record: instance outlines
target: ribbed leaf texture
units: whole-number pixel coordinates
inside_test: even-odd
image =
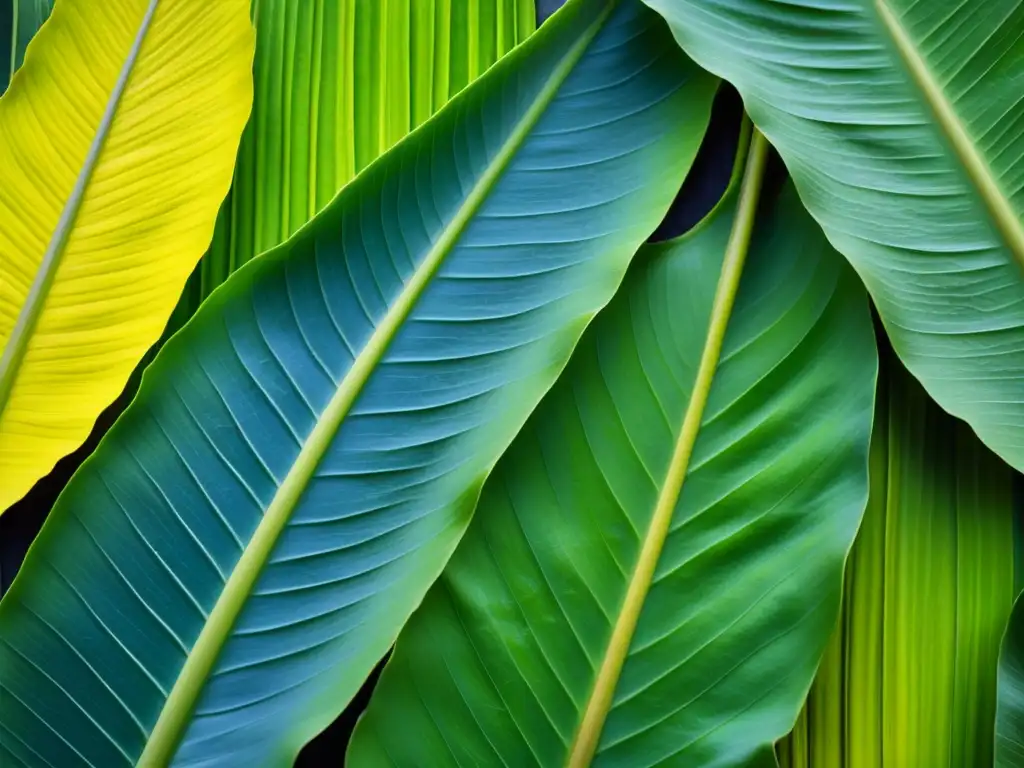
[[[675,241],[645,247],[612,304],[596,319],[561,377],[489,478],[471,527],[442,576],[403,632],[352,738],[347,766],[631,766],[736,766],[773,764],[773,742],[790,730],[839,610],[841,571],[867,498],[867,456],[875,373],[875,353],[867,302],[852,271],[830,248],[789,187],[763,206],[731,318],[716,285],[732,281],[733,247],[750,207],[737,208],[735,189],[699,228]],[[710,392],[702,392],[709,339],[721,332],[722,311],[728,327]],[[679,449],[692,451],[684,479],[676,477]],[[703,416],[693,405],[706,396]]]
[[[565,363],[585,326],[614,293],[638,247],[661,220],[695,155],[706,127],[717,82],[684,58],[660,18],[636,0],[572,0],[546,26],[367,170],[294,239],[240,269],[167,344],[144,375],[139,395],[66,488],[0,607],[0,762],[17,766],[288,765],[302,744],[344,708],[440,571],[467,525],[484,479]]]
[[[872,295],[896,351],[941,407],[968,422],[983,441],[1014,467],[1024,469],[1024,249],[1024,91],[1020,75],[1024,58],[1024,2],[1011,0],[645,0],[669,19],[679,42],[696,61],[738,88],[752,117],[785,160],[803,200],[834,246],[851,260]]]
[[[211,251],[202,263],[199,291],[203,298],[233,271],[259,253],[281,243],[325,205],[358,172],[421,123],[513,47],[528,37],[536,26],[533,0],[253,0],[253,13],[258,34],[253,115],[242,142],[232,190],[220,217]]]
[[[333,177],[333,154],[341,144],[350,153],[349,141],[368,130],[374,138],[376,122],[396,123],[391,114],[410,115],[409,131],[423,120],[427,100],[419,95],[420,111],[410,113],[411,91],[432,96],[431,113],[466,83],[467,74],[478,74],[533,31],[532,1],[490,0],[416,0],[407,13],[373,13],[374,3],[350,0],[260,0],[253,10],[260,28],[255,61],[256,80],[267,83],[256,94],[253,117],[243,135],[234,184],[218,218],[213,243],[189,281],[159,341],[142,359],[119,398],[92,433],[94,442],[134,396],[144,370],[165,340],[182,327],[203,301],[232,271],[252,256],[262,228],[256,224],[254,205],[259,197],[262,205],[279,206],[294,193],[297,200],[306,201],[306,187],[276,188],[285,156],[307,152],[316,153],[315,167],[300,170],[319,179],[324,201],[351,178],[352,161],[343,177]],[[16,568],[7,569],[7,562],[18,563],[64,481],[56,475],[33,497],[22,502],[14,514],[20,521],[0,517],[0,561],[5,561],[1,589],[5,589]],[[51,0],[0,0],[0,73],[9,56],[14,3],[18,6],[21,50],[45,19]],[[361,79],[323,75],[324,65],[338,69],[338,36],[344,36],[345,50],[362,52]],[[392,78],[371,103],[360,97],[362,83],[380,82],[377,67]],[[356,35],[341,23],[353,19],[357,13],[373,22],[359,25],[367,34]],[[319,104],[320,96],[347,108],[326,113]],[[360,110],[370,109],[371,118],[351,123],[358,99]],[[269,243],[278,244],[284,236],[277,229]],[[391,47],[388,58],[380,55],[382,43]],[[295,45],[269,44],[286,39],[297,41]],[[350,72],[355,64],[345,57],[344,65]],[[423,55],[413,58],[410,51],[419,50]],[[397,39],[406,31],[410,40]]]
[[[167,335],[180,328],[207,295],[233,271],[259,253],[279,244],[315,214],[360,170],[444,105],[448,100],[534,31],[536,23],[535,0],[252,0],[252,14],[259,33],[254,64],[256,91],[251,118],[242,138],[232,188],[218,219],[213,242],[169,325]],[[6,86],[9,74],[20,65],[26,46],[51,11],[53,0],[0,0],[0,94]]]
[[[119,394],[137,363],[160,335],[189,276],[209,244],[217,212],[230,184],[235,155],[251,104],[254,37],[245,0],[157,2],[153,0],[58,0],[50,17],[26,49],[25,59],[0,102],[0,512],[22,497],[59,459],[82,444],[99,413]]]
[[[872,445],[870,502],[847,569],[842,619],[817,676],[806,707],[791,737],[780,745],[781,768],[882,768],[886,766],[990,766],[993,760],[993,728],[996,698],[996,665],[999,643],[1015,593],[1015,513],[1012,495],[1013,472],[979,442],[967,426],[943,413],[892,356],[884,367]]]
[[[241,140],[232,187],[218,217],[211,246],[191,278],[165,330],[161,343],[182,327],[202,303],[228,276],[255,256],[279,244],[322,209],[353,176],[444,105],[447,101],[535,30],[534,0],[252,0],[252,13],[258,34],[254,65],[255,95],[251,117]],[[143,369],[152,359],[152,354],[142,361],[129,388],[133,393]]]

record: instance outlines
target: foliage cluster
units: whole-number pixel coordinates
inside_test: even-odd
[[[0,764],[14,766],[290,765],[311,739],[345,711],[360,717],[345,739],[346,764],[428,766],[1024,766],[1024,606],[1012,612],[1019,573],[1013,487],[1024,458],[1024,10],[1022,0],[569,0],[539,26],[535,0],[3,0],[0,81],[10,84],[0,101],[0,505],[0,531],[31,507],[47,514],[14,578],[0,600]],[[62,458],[75,471],[66,483],[46,476]],[[120,396],[110,429],[96,418]]]

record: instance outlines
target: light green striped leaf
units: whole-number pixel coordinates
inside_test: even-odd
[[[442,107],[447,101],[535,30],[534,0],[252,0],[258,41],[254,67],[255,95],[253,114],[240,148],[234,183],[218,224],[211,250],[201,265],[198,290],[203,298],[241,265],[284,240],[324,207],[354,175]]]
[[[756,123],[784,158],[803,200],[834,246],[850,259],[871,293],[896,352],[942,408],[968,422],[984,442],[1017,469],[1024,469],[1024,179],[1024,2],[1015,0],[645,0],[668,19],[679,42],[698,63],[736,86]]]
[[[890,354],[883,368],[872,446],[870,502],[847,568],[842,619],[810,693],[808,705],[791,738],[779,747],[782,768],[883,768],[887,766],[991,766],[998,645],[1015,593],[1015,516],[1012,471],[978,441],[967,426],[942,412]]]

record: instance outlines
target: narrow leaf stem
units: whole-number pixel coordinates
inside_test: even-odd
[[[16,66],[17,51],[19,35],[18,33],[20,21],[19,16],[19,4],[18,0],[14,0],[12,7],[12,23],[11,30],[9,63],[8,82],[3,85],[8,86],[13,77]]]
[[[578,731],[572,744],[567,762],[568,768],[583,768],[590,764],[597,749],[600,737],[629,648],[678,502],[720,356],[722,345],[734,303],[750,242],[768,154],[768,143],[761,133],[754,128],[744,172],[735,219],[731,230],[713,303],[708,330],[691,396],[661,491],[617,620]]]

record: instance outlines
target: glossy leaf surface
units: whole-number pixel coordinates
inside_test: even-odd
[[[636,250],[664,215],[701,142],[717,82],[684,58],[660,18],[637,1],[573,0],[539,32],[371,167],[291,241],[251,262],[219,288],[149,366],[136,399],[64,491],[0,608],[0,757],[23,764],[118,766],[213,763],[283,765],[345,706],[434,580],[466,527],[484,478],[563,366],[589,319],[611,298]]]
[[[236,151],[252,100],[251,64],[254,41],[246,0],[157,2],[153,0],[59,0],[49,20],[36,35],[0,106],[0,512],[86,437],[98,413],[118,395],[136,363],[160,334],[191,271],[210,242],[217,210],[229,186]]]
[[[1020,75],[1024,61],[1024,5],[1018,0],[666,0],[645,0],[669,20],[680,43],[698,63],[737,86],[753,119],[782,155],[810,212],[820,222],[832,244],[852,261],[874,299],[896,351],[941,407],[968,422],[986,444],[1017,469],[1024,469],[1024,227],[1024,89]]]
[[[540,766],[773,765],[772,743],[791,729],[839,610],[841,572],[867,497],[867,456],[876,362],[867,302],[853,272],[828,246],[790,187],[761,211],[731,318],[727,286],[734,277],[733,243],[750,210],[731,193],[699,228],[675,241],[644,247],[615,299],[593,324],[561,377],[489,478],[472,524],[448,566],[402,633],[349,747],[348,766]],[[728,322],[718,367],[707,370],[708,353]]]

